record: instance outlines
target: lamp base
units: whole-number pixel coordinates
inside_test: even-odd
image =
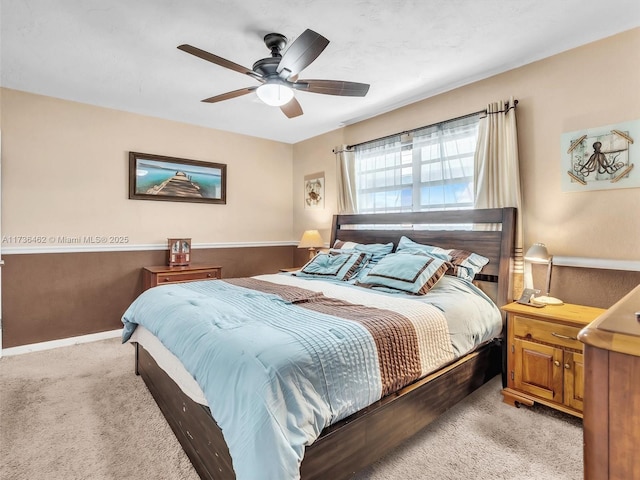
[[[540,296],[538,297],[534,297],[533,299],[535,302],[542,303],[546,305],[563,305],[564,303],[563,301],[554,297],[546,296]]]

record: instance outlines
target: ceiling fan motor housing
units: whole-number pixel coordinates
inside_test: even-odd
[[[252,70],[260,74],[267,80],[271,79],[273,77],[279,77],[277,72],[277,68],[279,64],[281,57],[269,57],[256,61],[253,65]]]

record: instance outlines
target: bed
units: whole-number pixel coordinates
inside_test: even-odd
[[[447,330],[452,352],[443,352],[443,347],[434,348],[436,355],[426,363],[421,349],[417,366],[398,383],[383,376],[381,342],[373,361],[368,353],[356,354],[351,346],[348,351],[359,358],[338,360],[358,367],[358,375],[336,373],[324,357],[304,357],[303,365],[294,365],[295,393],[280,385],[281,372],[276,374],[278,386],[260,390],[268,393],[264,403],[284,404],[285,416],[270,413],[256,419],[243,411],[244,397],[232,398],[235,382],[228,383],[229,376],[221,376],[222,368],[210,368],[207,374],[196,373],[192,365],[203,363],[202,357],[217,357],[217,353],[195,354],[193,349],[169,346],[167,333],[153,331],[157,324],[172,323],[173,304],[162,304],[174,297],[189,306],[199,304],[210,309],[209,290],[218,290],[229,302],[239,294],[238,302],[244,304],[256,298],[255,317],[269,315],[268,322],[295,325],[296,318],[282,320],[291,310],[311,324],[319,318],[325,321],[338,307],[350,311],[355,304],[371,309],[359,317],[368,318],[382,305],[386,316],[397,307],[408,318],[415,309],[432,313],[437,326],[441,309],[428,302],[397,299],[388,286],[375,284],[370,254],[366,259],[369,271],[356,273],[352,281],[342,283],[281,274],[230,280],[195,282],[176,291],[172,286],[156,287],[139,302],[157,306],[145,327],[134,328],[131,339],[135,347],[136,368],[202,479],[273,478],[334,479],[346,479],[384,455],[504,369],[502,330],[504,317],[496,307],[507,303],[514,234],[515,208],[458,211],[367,215],[335,215],[330,245],[343,244],[348,247],[342,257],[355,255],[352,245],[393,244],[393,253],[377,259],[374,270],[388,261],[422,261],[408,247],[422,245],[473,252],[489,261],[475,276],[474,285],[480,285],[492,297],[499,324],[488,328],[471,349]],[[347,390],[352,383],[354,399],[331,398],[329,413],[316,395],[317,384],[307,379],[307,364],[322,364],[324,386],[336,384],[336,390]],[[330,326],[337,339],[353,335],[366,344],[368,326],[353,319]],[[464,282],[443,274],[424,298],[449,288],[458,289]],[[323,330],[321,335],[306,340],[304,353],[316,352],[328,333]],[[279,451],[280,429],[293,439],[293,461],[285,444]],[[240,360],[219,365],[245,373],[255,362],[245,365]],[[259,323],[249,351],[269,336]],[[237,337],[229,337],[217,349],[246,349],[235,345]],[[237,328],[221,307],[217,323],[232,322],[222,328]],[[295,461],[296,455],[303,460],[294,472],[279,464]],[[250,426],[237,436],[230,426],[244,423]],[[180,327],[170,338],[183,336],[191,327]],[[128,309],[126,327],[137,325]],[[298,425],[297,418],[313,418],[306,425]],[[344,356],[342,350],[332,350],[331,358]],[[312,396],[299,399],[300,388]],[[246,438],[251,428],[255,428],[255,438]],[[271,421],[277,428],[261,427]],[[232,463],[229,445],[236,454]],[[261,377],[250,383],[262,385]],[[154,323],[156,315],[166,319]],[[289,357],[299,358],[297,349]],[[405,346],[401,356],[412,350]],[[265,460],[260,452],[272,455]],[[308,274],[318,273],[306,267]],[[248,460],[256,459],[257,467]]]

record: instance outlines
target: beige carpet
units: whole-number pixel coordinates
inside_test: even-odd
[[[133,348],[115,339],[0,359],[0,476],[2,480],[65,479],[117,480],[134,479],[198,480],[198,477],[164,419],[141,379],[133,374]],[[395,451],[355,477],[359,480],[418,479],[448,480],[503,479],[578,480],[582,478],[582,433],[580,420],[544,408],[516,409],[501,402],[499,378],[496,378],[441,417],[422,432]]]

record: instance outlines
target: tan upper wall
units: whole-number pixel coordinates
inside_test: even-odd
[[[318,229],[326,244],[330,239],[332,216],[337,210],[336,173],[336,161],[335,156],[332,152],[333,147],[344,143],[343,135],[343,128],[294,145],[293,177],[294,181],[293,213],[296,221],[294,232],[299,239],[304,230],[313,229]],[[324,208],[311,209],[305,208],[304,199],[305,195],[304,186],[304,176],[324,171],[325,179]]]
[[[2,127],[2,232],[4,236],[25,235],[64,236],[91,235],[127,235],[134,244],[163,243],[168,236],[191,236],[195,243],[283,241],[297,239],[303,230],[318,227],[327,242],[332,214],[336,212],[335,157],[330,149],[341,144],[351,144],[441,121],[484,108],[488,102],[515,96],[520,101],[517,114],[524,201],[525,246],[542,240],[555,255],[595,257],[619,259],[640,258],[637,240],[640,236],[640,188],[562,194],[560,187],[560,135],[564,132],[640,118],[640,29],[635,29],[451,91],[292,146],[251,137],[0,88],[0,120]],[[131,150],[228,164],[227,206],[128,200],[127,153]],[[323,209],[303,209],[303,175],[325,171],[325,205]]]
[[[561,162],[560,137],[562,133],[621,122],[640,118],[640,28],[628,31],[430,98],[295,145],[294,150],[294,187],[302,183],[303,175],[320,170],[334,172],[333,176],[327,175],[327,192],[333,192],[334,198],[327,197],[327,211],[322,215],[294,207],[294,232],[310,228],[319,217],[318,227],[325,228],[325,219],[335,211],[335,178],[335,159],[330,150],[339,143],[353,144],[442,121],[483,109],[488,103],[513,96],[519,100],[517,111],[518,134],[523,195],[525,249],[534,242],[545,242],[554,255],[640,260],[640,188],[570,193],[561,193]]]
[[[128,236],[130,244],[163,244],[168,237],[191,237],[194,243],[287,242],[292,240],[292,149],[291,145],[206,128],[7,89],[1,89],[2,147],[2,233],[6,240],[12,236],[52,236],[117,235]],[[128,154],[129,150],[227,164],[227,205],[128,200]],[[35,245],[4,242],[3,248]]]

